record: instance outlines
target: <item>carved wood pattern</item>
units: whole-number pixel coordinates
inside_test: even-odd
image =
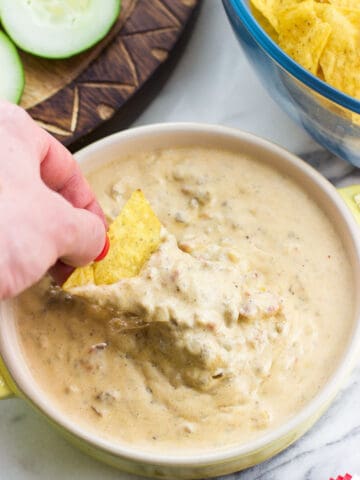
[[[22,54],[25,65],[27,81],[22,104],[36,121],[66,145],[87,134],[100,124],[107,120],[129,100],[147,81],[167,58],[180,36],[187,22],[200,0],[123,0],[121,13],[118,20],[107,37],[98,45],[87,52],[67,60],[52,61],[36,58],[26,54]]]

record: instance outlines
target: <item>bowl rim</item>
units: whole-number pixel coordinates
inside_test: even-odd
[[[226,9],[227,4],[231,5],[239,20],[246,28],[249,33],[255,40],[263,51],[276,63],[291,75],[311,89],[335,103],[356,113],[360,114],[360,101],[353,97],[333,87],[304,68],[282,50],[261,27],[254,17],[246,0],[223,0]]]
[[[202,465],[211,465],[254,454],[295,431],[319,413],[339,391],[346,376],[353,367],[359,351],[360,343],[360,294],[355,298],[354,325],[353,335],[337,367],[324,386],[312,400],[295,415],[279,426],[266,434],[250,442],[238,446],[234,445],[220,450],[207,452],[195,451],[190,453],[170,454],[142,450],[141,447],[132,447],[112,442],[98,437],[93,433],[85,430],[63,414],[41,393],[32,379],[28,365],[20,360],[13,342],[9,342],[6,333],[15,332],[15,324],[10,318],[2,318],[0,324],[0,353],[13,382],[23,396],[38,410],[56,424],[72,435],[86,442],[104,453],[142,464],[154,464],[166,466],[196,467]],[[133,128],[113,134],[97,141],[79,151],[76,155],[77,161],[86,163],[86,157],[93,154],[101,155],[101,151],[109,147],[119,147],[123,143],[159,134],[166,135],[204,134],[231,138],[281,157],[282,161],[292,167],[315,188],[321,189],[334,209],[341,217],[348,232],[357,261],[353,267],[357,287],[360,282],[360,238],[357,224],[345,203],[332,185],[315,169],[282,147],[260,137],[236,128],[202,123],[180,123],[155,124]],[[2,306],[9,305],[11,300],[0,303],[0,318],[2,315]]]

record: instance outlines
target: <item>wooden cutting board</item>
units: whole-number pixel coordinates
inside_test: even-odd
[[[26,85],[21,104],[37,122],[51,133],[64,144],[68,145],[91,131],[100,124],[113,116],[131,97],[135,95],[166,59],[175,46],[182,32],[200,0],[122,0],[122,9],[118,20],[106,38],[99,44],[88,51],[67,60],[47,60],[21,53],[25,67]]]

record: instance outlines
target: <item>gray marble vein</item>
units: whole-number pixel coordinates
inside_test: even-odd
[[[268,96],[247,63],[231,31],[219,0],[205,0],[196,28],[184,54],[170,78],[157,97],[136,121],[136,125],[172,121],[195,121],[224,124],[237,127],[272,140],[300,156],[320,171],[335,184],[341,186],[360,182],[360,172],[322,149],[302,130],[293,123]],[[327,412],[301,440],[271,460],[248,470],[222,478],[228,480],[327,480],[331,476],[347,472],[360,473],[360,369],[357,369]],[[21,400],[7,400],[0,403],[0,480],[60,480],[67,479],[90,480],[128,480],[136,478],[104,465],[86,456],[67,443],[50,425]]]

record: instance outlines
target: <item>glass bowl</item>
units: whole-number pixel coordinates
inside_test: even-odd
[[[262,83],[276,102],[319,143],[335,154],[360,168],[360,101],[339,91],[312,74],[297,63],[282,50],[278,46],[267,34],[258,23],[251,11],[248,0],[223,0],[224,7],[233,29],[249,61],[255,70]]]

